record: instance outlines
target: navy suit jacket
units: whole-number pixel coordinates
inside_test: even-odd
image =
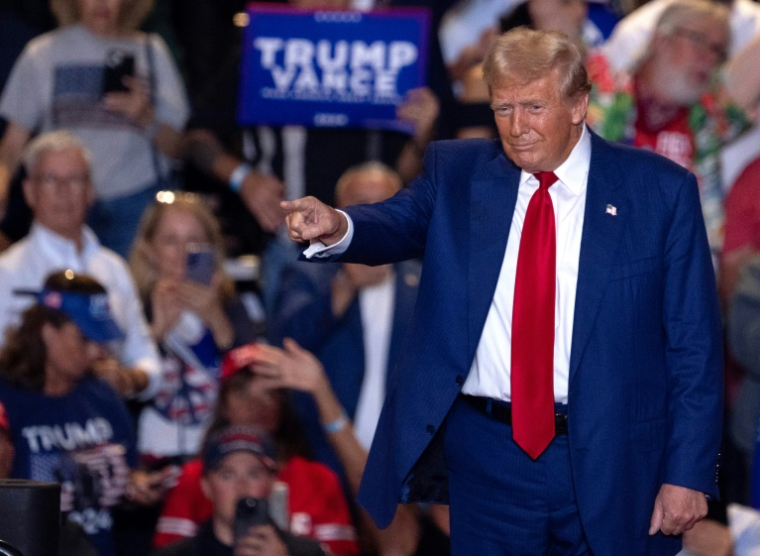
[[[303,347],[313,352],[322,363],[335,393],[350,418],[354,418],[365,372],[365,354],[362,318],[358,299],[354,299],[341,317],[337,319],[332,312],[332,281],[341,265],[315,265],[296,261],[285,270],[276,309],[270,324],[270,340],[279,346],[285,337],[292,337]],[[391,377],[400,358],[415,304],[421,270],[419,261],[403,261],[394,266],[395,276],[393,310],[387,365],[386,386],[395,380]],[[343,469],[322,430],[318,411],[311,395],[292,391],[294,405],[316,458],[342,475]]]
[[[659,155],[606,142],[592,133],[592,151],[579,264],[569,381],[568,422],[573,477],[583,527],[595,555],[675,554],[679,539],[647,535],[654,499],[663,482],[683,486],[717,496],[716,472],[721,426],[722,370],[721,330],[713,272],[694,175]],[[340,260],[377,264],[424,256],[417,305],[397,380],[390,386],[358,498],[381,527],[389,523],[399,501],[446,498],[446,474],[442,459],[442,427],[470,369],[494,293],[504,255],[521,172],[505,155],[499,141],[468,140],[435,143],[427,150],[424,174],[405,190],[383,203],[347,208],[355,226],[354,238]],[[617,215],[608,214],[608,204],[615,207]]]

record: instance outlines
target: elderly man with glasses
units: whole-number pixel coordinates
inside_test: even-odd
[[[589,74],[593,83],[587,123],[606,139],[645,148],[667,157],[695,173],[699,181],[700,197],[714,262],[722,247],[724,212],[724,189],[721,176],[721,149],[748,129],[760,95],[760,72],[756,63],[760,42],[754,41],[731,60],[724,83],[720,71],[726,60],[730,41],[729,12],[724,5],[706,0],[675,0],[663,12],[640,60],[632,72],[614,72],[606,58],[600,53],[591,54],[588,61]]]
[[[28,177],[23,183],[24,196],[34,215],[33,226],[28,236],[15,244],[0,256],[0,346],[5,342],[5,329],[19,323],[21,314],[33,303],[28,297],[14,295],[15,290],[40,287],[48,274],[58,270],[68,269],[93,276],[106,288],[114,317],[125,334],[123,341],[111,346],[111,356],[102,358],[96,366],[97,372],[125,397],[138,397],[141,401],[151,398],[159,384],[160,365],[157,351],[143,316],[142,307],[129,271],[123,259],[113,252],[101,246],[96,236],[85,224],[87,212],[95,197],[90,177],[90,155],[83,143],[74,135],[65,131],[44,133],[30,143],[25,152],[24,162]]]

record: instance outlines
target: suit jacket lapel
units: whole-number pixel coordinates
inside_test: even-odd
[[[604,290],[618,245],[620,234],[624,227],[629,214],[626,210],[627,197],[625,189],[620,187],[623,182],[623,170],[617,166],[611,146],[597,136],[592,131],[592,149],[578,273],[569,379],[571,385],[592,332]],[[610,214],[613,210],[616,214]]]
[[[472,361],[474,356],[494,293],[502,265],[518,191],[520,170],[508,160],[499,145],[497,156],[485,165],[484,171],[473,178],[470,185],[470,213],[468,289],[468,361]]]

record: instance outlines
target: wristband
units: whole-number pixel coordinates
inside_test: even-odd
[[[336,433],[342,431],[347,426],[348,422],[348,418],[343,411],[340,416],[334,420],[328,423],[325,423],[323,426],[324,431],[329,434]]]
[[[229,178],[228,183],[231,190],[236,193],[239,193],[243,182],[245,178],[253,169],[251,165],[245,162],[243,162],[234,169]]]

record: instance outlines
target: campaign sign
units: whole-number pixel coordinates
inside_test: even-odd
[[[238,118],[241,125],[272,124],[298,124],[307,126],[381,128],[411,132],[409,124],[395,119],[396,106],[402,102],[407,91],[425,85],[429,15],[425,9],[403,8],[375,12],[337,11],[296,11],[286,7],[255,3],[248,6],[249,23],[244,34]]]

